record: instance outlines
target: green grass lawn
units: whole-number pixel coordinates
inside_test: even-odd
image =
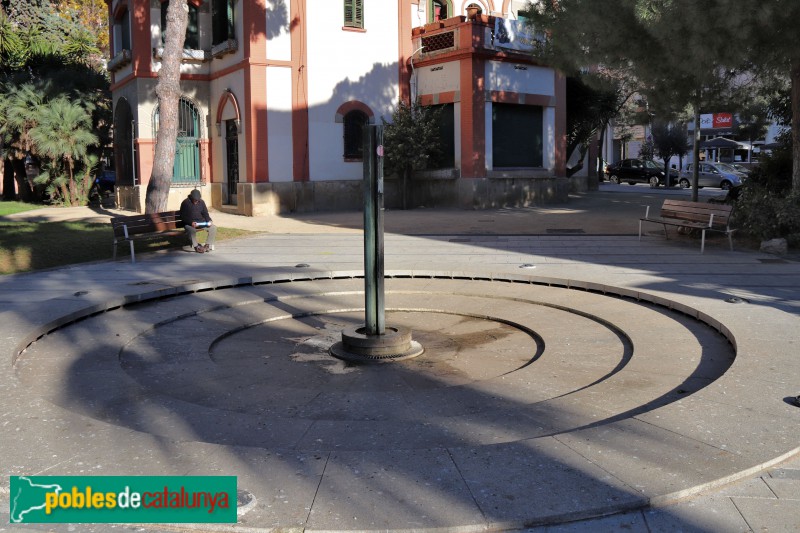
[[[113,237],[110,223],[90,223],[78,221],[62,222],[44,222],[0,221],[0,274],[4,275],[28,271],[51,268],[85,262],[111,259]],[[177,249],[187,244],[187,238],[183,235],[135,242],[136,254],[172,248]],[[217,241],[254,234],[249,231],[219,227],[217,234]],[[129,259],[129,246],[120,244],[118,248],[118,258]]]
[[[13,201],[0,201],[0,216],[3,216],[15,213],[39,209],[46,206],[39,204],[35,204]]]

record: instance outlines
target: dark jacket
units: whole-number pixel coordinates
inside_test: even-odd
[[[201,198],[195,205],[188,196],[182,203],[180,207],[180,216],[182,221],[185,226],[191,226],[193,222],[212,222],[205,203]]]

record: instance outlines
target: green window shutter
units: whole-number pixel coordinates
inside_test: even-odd
[[[234,39],[235,37],[234,4],[233,6],[234,0],[227,0],[227,39]]]
[[[363,0],[344,0],[344,26],[349,27],[363,28]]]
[[[354,26],[360,28],[364,28],[363,13],[363,0],[354,0],[355,9],[354,10]]]
[[[344,0],[344,26],[352,26],[354,17],[354,4],[355,0]]]

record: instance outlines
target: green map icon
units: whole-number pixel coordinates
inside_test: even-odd
[[[62,486],[56,483],[52,483],[46,484],[38,483],[28,477],[22,476],[16,476],[11,478],[10,489],[10,523],[31,522],[38,522],[45,514],[45,495],[48,493],[61,493],[63,490]]]

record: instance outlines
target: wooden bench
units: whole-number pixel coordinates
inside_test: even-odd
[[[184,227],[180,217],[180,210],[155,213],[113,217],[111,221],[114,236],[113,247],[113,259],[116,259],[118,243],[128,242],[130,246],[131,262],[135,264],[134,240],[147,239],[164,236],[179,235],[184,233]]]
[[[731,205],[722,205],[666,199],[662,204],[660,216],[654,217],[649,216],[650,206],[647,206],[645,216],[639,219],[639,240],[641,240],[643,222],[663,224],[666,238],[668,238],[667,229],[668,225],[701,230],[702,234],[701,241],[701,253],[704,252],[706,230],[723,233],[728,237],[731,251],[733,250],[732,233],[737,230],[729,228],[729,223],[733,209]]]

